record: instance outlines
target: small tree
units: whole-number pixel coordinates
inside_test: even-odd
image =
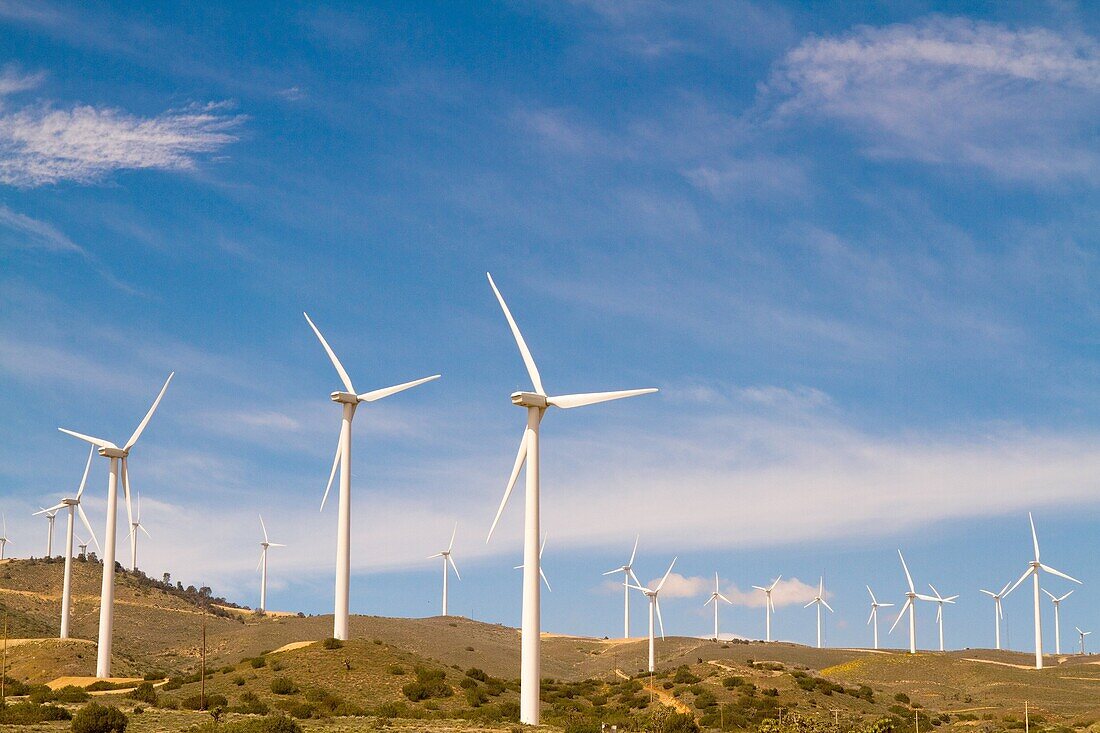
[[[124,733],[128,723],[126,715],[116,707],[101,705],[94,702],[90,702],[77,712],[72,721],[72,733]]]

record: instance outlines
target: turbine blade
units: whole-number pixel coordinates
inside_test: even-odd
[[[722,594],[719,593],[717,597],[724,601],[729,605],[733,605],[731,601],[726,597]]]
[[[436,379],[441,378],[440,374],[435,375],[392,386],[357,395],[360,400],[366,402],[373,402]]]
[[[888,633],[892,633],[902,618],[903,618],[906,611],[910,606],[913,600],[908,597],[906,601],[903,605],[900,610],[898,615],[890,629]]]
[[[830,612],[834,612],[834,611],[828,603],[822,598],[821,602],[829,611]]]
[[[539,571],[541,579],[545,584],[549,592],[553,592],[552,591],[551,585],[550,585],[546,576],[541,567],[540,567]]]
[[[871,611],[869,616],[865,625],[869,625],[874,618],[876,614],[876,606],[872,605]]]
[[[768,590],[770,591],[774,590],[778,583],[782,577],[780,574],[775,580],[769,588]]]
[[[1074,591],[1075,590],[1071,590],[1065,594],[1058,599],[1059,601],[1060,602],[1064,600],[1070,596]]]
[[[890,603],[877,603],[877,606],[881,608],[882,607],[892,607],[896,604]]]
[[[627,570],[629,577],[633,579],[635,583],[635,584],[640,585],[640,581],[632,569]]]
[[[117,449],[117,446],[111,442],[106,440],[83,434],[63,428],[57,428],[62,432],[92,444],[92,445],[103,448],[110,448]]]
[[[447,552],[449,553],[453,550],[453,546],[457,531],[457,521],[454,527],[448,548]]]
[[[1068,575],[1046,565],[1041,564],[1040,567],[1044,571],[1063,578],[1082,585],[1082,581],[1076,579]]]
[[[914,584],[906,563],[900,549],[899,548],[898,552],[901,563],[906,576],[910,592],[915,592]]]
[[[1011,579],[1009,582],[1007,582],[998,595],[1003,597],[1003,596],[1011,583]]]
[[[88,457],[82,478],[75,498],[79,500],[85,488],[86,483],[95,449],[94,446],[90,448]]]
[[[941,595],[935,587],[930,583],[928,585],[937,599],[941,598]]]
[[[1028,577],[1033,573],[1035,569],[1033,566],[1029,566],[1022,576],[1013,584],[1009,590],[1002,595],[1002,599],[1006,597],[1018,586]]]
[[[138,529],[147,536],[147,537],[151,539],[151,536],[144,526],[140,524],[138,524]]]
[[[127,458],[121,458],[121,469],[123,481],[125,503],[127,512],[128,522],[132,529],[133,523],[133,516],[130,486],[128,476],[128,463]]]
[[[1041,588],[1042,592],[1044,593],[1053,600],[1059,600],[1051,593],[1045,588]]]
[[[605,576],[615,574],[620,572],[624,572],[624,569],[621,567],[608,571],[601,574]]]
[[[486,539],[486,543],[489,542],[498,523],[526,459],[527,453],[527,431],[525,430],[521,439],[514,466],[511,473],[503,496]]]
[[[548,397],[546,403],[564,409],[569,409],[614,400],[658,392],[656,388],[641,389],[607,392],[574,394]]]
[[[869,586],[865,586],[871,598],[872,602],[872,604],[877,604],[877,602],[874,595],[872,591]]]
[[[96,546],[97,550],[101,549],[91,525],[83,509],[82,505],[78,504],[77,503],[76,508],[79,515],[93,542]]]
[[[626,566],[628,568],[632,568],[635,559],[636,553],[640,539],[640,534],[636,536],[636,541],[634,546],[629,560]]]
[[[662,641],[665,639],[665,632],[663,626],[663,620],[662,615],[660,609],[659,598],[656,596],[654,596],[653,601],[658,619],[660,627]]]
[[[124,446],[123,450],[128,451],[135,445],[160,403],[175,373],[171,372],[168,377],[157,397],[143,419],[139,424],[130,438]]]
[[[257,571],[259,570],[263,562],[265,552],[262,548],[260,555],[257,565],[255,569]]]
[[[318,338],[337,371],[342,382],[349,393],[356,393],[349,376],[332,349],[319,330],[306,313],[303,313],[308,323]]]
[[[461,577],[457,566],[450,555],[447,555],[447,559],[455,573],[456,577],[461,581]]]
[[[61,503],[56,505],[49,508],[44,508],[39,511],[32,514],[32,516],[36,516],[45,514],[65,508],[68,505]]]
[[[804,608],[807,608],[813,605],[818,601],[816,599],[804,605]]]
[[[281,543],[268,543],[268,547],[285,547],[288,545]]]
[[[1038,562],[1040,558],[1039,546],[1033,518],[1030,511],[1028,514],[1031,528],[1035,557],[1035,561]]]
[[[323,511],[328,496],[341,459],[346,423],[342,421],[336,452],[330,474],[322,500],[319,511]]]
[[[261,525],[264,538],[264,543],[269,542],[269,538],[266,529],[266,527],[262,518],[262,515],[258,515]]]
[[[997,598],[997,594],[994,593],[990,591],[984,589],[980,589],[980,593],[981,592],[990,596],[990,597]],[[1006,587],[1007,589],[1007,584]]]
[[[674,558],[665,574],[655,589],[656,592],[659,592],[662,588],[670,574],[671,573],[677,559],[675,556]]]
[[[754,589],[760,590],[761,591],[767,593],[767,589],[765,588],[760,586],[752,585],[751,587]]]
[[[627,584],[627,587],[638,590],[644,593],[650,592],[650,589],[644,587],[639,584],[638,585],[632,584]]]
[[[490,285],[505,315],[526,367],[536,392],[541,395],[546,394],[536,365],[529,349],[508,307],[489,273],[486,273]]]

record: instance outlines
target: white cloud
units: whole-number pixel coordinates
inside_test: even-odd
[[[813,600],[817,594],[818,588],[817,584],[809,584],[793,577],[780,579],[772,593],[772,604],[777,608],[790,605],[803,605]],[[742,590],[734,584],[722,592],[734,605],[757,608],[762,608],[765,603],[765,593],[754,589]],[[763,587],[767,587],[774,579],[759,583]],[[831,593],[826,589],[826,600],[832,597]]]
[[[24,74],[15,66],[6,66],[0,72],[0,105],[3,105],[3,97],[36,87],[44,79],[44,74]]]
[[[19,235],[19,239],[13,242],[16,246],[27,249],[39,249],[57,252],[69,252],[86,255],[85,250],[76,244],[66,235],[51,224],[30,217],[12,210],[0,203],[0,227],[8,229]]]
[[[665,599],[694,597],[709,592],[711,581],[704,577],[693,576],[689,577],[676,572],[671,572],[660,592],[660,597]],[[660,575],[644,585],[655,589],[662,579]]]
[[[814,115],[841,120],[860,132],[869,156],[908,158],[935,164],[963,163],[1016,179],[1095,178],[1100,170],[1093,125],[1100,87],[1100,45],[1089,36],[1064,34],[1041,28],[1012,29],[1003,25],[958,18],[933,17],[916,23],[878,27],[862,26],[842,36],[811,37],[789,52],[773,74],[768,87],[786,98],[778,107],[779,116]]]
[[[144,169],[184,170],[193,168],[198,155],[213,152],[236,140],[236,130],[244,120],[244,116],[227,114],[223,105],[209,104],[168,111],[153,117],[140,117],[118,109],[80,105],[67,109],[59,109],[46,104],[37,104],[0,113],[0,182],[25,188],[67,181],[86,183],[97,181],[114,171]],[[0,78],[0,96],[32,87],[41,78],[21,76],[9,69]]]

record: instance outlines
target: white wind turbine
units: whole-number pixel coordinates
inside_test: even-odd
[[[1002,602],[1007,593],[1012,582],[1008,581],[998,594],[983,588],[979,591],[989,596],[994,600],[995,608],[995,641],[997,650],[1001,650],[1001,623],[1003,616]]]
[[[110,677],[114,614],[113,613],[118,485],[120,471],[124,490],[128,518],[132,522],[133,518],[127,466],[129,454],[150,421],[175,373],[171,372],[154,402],[125,445],[121,448],[109,441],[61,428],[59,430],[98,447],[99,454],[109,459],[109,474],[107,504],[107,512],[100,605],[100,612],[96,676],[100,678]]]
[[[487,539],[491,538],[520,472],[526,462],[524,537],[524,567],[521,642],[521,680],[520,723],[538,725],[540,715],[540,598],[538,544],[540,531],[539,466],[539,427],[547,408],[552,407],[568,409],[655,392],[653,388],[622,391],[554,396],[547,395],[533,358],[504,300],[488,272],[489,283],[504,313],[533,384],[534,392],[521,391],[511,394],[513,404],[527,409],[527,423],[512,471]]]
[[[915,606],[916,600],[937,601],[933,597],[922,594],[916,593],[913,581],[902,554],[899,548],[898,553],[906,578],[909,589],[906,593],[906,600],[901,609],[897,618],[888,633],[892,633],[907,610],[909,611],[909,647],[910,653],[916,653],[916,639]]]
[[[448,574],[449,576],[448,564],[452,567],[456,576],[460,581],[462,579],[452,556],[454,542],[457,531],[457,523],[456,523],[449,543],[447,549],[438,553],[431,555],[426,559],[442,558],[443,583],[442,588],[442,616],[448,616]]]
[[[138,531],[142,532],[151,540],[151,536],[141,522],[141,497],[138,491],[137,500],[137,511],[130,523],[131,529],[127,539],[130,539],[132,560],[131,565],[131,571],[137,571],[137,557]]]
[[[1079,627],[1075,627],[1075,628],[1079,635],[1080,639],[1080,652],[1083,656],[1085,653],[1085,637],[1093,632],[1089,631],[1082,631]]]
[[[1071,590],[1060,597],[1056,597],[1044,588],[1042,592],[1046,593],[1051,600],[1054,608],[1056,654],[1061,654],[1060,647],[1060,603],[1075,591]]]
[[[65,560],[63,579],[60,632],[60,639],[69,639],[71,611],[71,585],[75,515],[77,513],[98,548],[98,543],[93,530],[81,505],[81,497],[85,487],[95,449],[94,445],[90,450],[83,475],[76,495],[72,498],[63,498],[60,503],[38,513],[51,512],[55,513],[64,508],[68,508],[68,517],[66,531]],[[82,555],[86,553],[87,543],[80,545]]]
[[[47,544],[46,553],[44,557],[48,558],[52,557],[52,541],[55,521],[58,509],[54,508],[47,509],[40,507],[40,511],[33,513],[33,516],[45,515],[48,523]]]
[[[959,596],[942,597],[932,584],[929,583],[929,587],[933,592],[934,596],[934,600],[937,604],[937,614],[936,618],[939,634],[939,651],[944,652],[943,612],[943,607],[944,603],[949,603],[954,604],[956,600]]]
[[[1023,575],[1012,586],[1006,594],[1011,592],[1031,575],[1033,579],[1034,621],[1035,643],[1035,669],[1043,669],[1040,597],[1040,572],[1043,571],[1058,576],[1081,585],[1081,581],[1071,577],[1040,562],[1039,546],[1033,518],[1029,511],[1029,520],[1031,527],[1035,559],[1029,563]]]
[[[358,405],[363,402],[370,403],[439,378],[439,374],[408,382],[363,393],[357,393],[346,371],[332,349],[307,314],[302,313],[326,352],[346,389],[344,392],[332,392],[330,398],[334,402],[342,405],[342,421],[335,457],[321,505],[323,509],[338,467],[340,471],[335,590],[334,627],[334,638],[347,641],[349,610],[351,519],[351,437],[352,421]]]
[[[804,608],[816,605],[817,623],[817,648],[823,648],[823,630],[821,609],[823,605],[830,612],[834,612],[825,599],[825,595],[822,576],[819,580],[819,589],[818,593],[813,600],[806,604]]]
[[[632,568],[640,538],[640,535],[638,535],[628,563],[619,567],[603,573],[603,575],[610,575],[622,572],[624,576],[623,578],[624,594],[624,639],[630,638],[630,615],[629,611],[630,605],[629,598],[630,582],[632,578],[634,583],[640,585],[640,583],[633,571]]]
[[[648,670],[651,674],[655,669],[655,645],[654,612],[656,612],[657,620],[660,626],[661,638],[665,639],[663,624],[659,603],[659,593],[673,569],[677,558],[674,557],[667,571],[658,584],[655,589],[632,584],[630,587],[642,592],[649,601],[649,648]]]
[[[15,543],[7,538],[6,525],[6,515],[0,514],[0,522],[2,522],[3,534],[0,538],[0,560],[5,560],[5,555],[6,546],[10,541],[13,545]]]
[[[710,603],[714,603],[714,637],[715,641],[719,641],[719,625],[718,621],[719,613],[719,600],[726,602],[727,604],[732,605],[732,602],[719,592],[719,580],[717,570],[715,576],[715,589],[712,593],[708,601],[704,602],[704,607]]]
[[[547,535],[544,533],[538,554],[539,561],[539,574],[548,591],[552,592],[552,589],[543,571],[541,562],[545,548],[547,539]],[[521,565],[514,566],[514,570],[521,570],[526,568],[522,563]]]
[[[77,537],[78,545],[80,552],[79,556],[86,559],[88,543],[81,538]],[[97,547],[98,549],[98,543],[96,540]],[[93,540],[95,539],[93,535]]]
[[[268,567],[267,558],[268,549],[272,547],[285,547],[285,544],[270,542],[262,516],[258,514],[264,539],[261,543],[261,555],[257,567],[261,572],[261,583],[260,604],[259,609],[261,612],[267,609],[266,599]]]
[[[867,624],[873,624],[873,628],[874,650],[879,649],[878,618],[877,617],[878,609],[882,607],[891,607],[895,604],[889,603],[882,603],[878,602],[869,586],[865,586],[871,598],[871,609]]]
[[[782,576],[780,574],[770,586],[766,587],[753,585],[752,588],[764,592],[766,597],[766,602],[765,606],[766,612],[766,641],[771,642],[771,615],[775,609],[772,598],[772,593],[776,587]]]

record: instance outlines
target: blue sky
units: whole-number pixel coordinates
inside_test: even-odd
[[[991,645],[990,605],[977,588],[1004,585],[1028,560],[1027,510],[1036,512],[1045,560],[1087,582],[1063,607],[1063,625],[1098,626],[1094,538],[1100,528],[1097,261],[1100,77],[1100,15],[1086,3],[1017,3],[523,2],[490,4],[254,5],[132,7],[0,1],[0,497],[16,552],[42,554],[44,523],[28,514],[76,485],[87,452],[57,426],[125,440],[170,370],[178,374],[131,462],[152,540],[142,544],[142,566],[255,603],[260,510],[275,540],[291,545],[271,555],[271,607],[330,612],[335,512],[317,512],[340,421],[327,395],[340,384],[300,313],[309,311],[363,390],[442,371],[444,379],[361,410],[356,421],[353,611],[418,616],[438,611],[437,552],[459,521],[452,609],[489,621],[518,621],[520,502],[513,502],[492,545],[484,543],[524,423],[507,394],[530,385],[483,273],[492,271],[528,340],[551,393],[656,386],[656,396],[547,416],[542,435],[548,631],[618,634],[622,600],[596,572],[623,563],[637,532],[642,579],[658,577],[674,554],[680,574],[664,605],[669,633],[706,634],[705,581],[718,569],[731,593],[780,574],[793,579],[776,622],[779,637],[812,641],[812,613],[799,607],[822,571],[829,577],[832,643],[865,643],[866,590],[896,601],[903,587],[895,548],[905,549],[918,580],[963,597],[947,614],[950,646]],[[740,595],[725,630],[762,636],[762,609]],[[105,461],[96,459],[87,504],[97,528],[104,523]],[[1026,597],[1006,602],[1012,641],[1027,649]],[[920,635],[932,643],[931,612],[925,610]]]

